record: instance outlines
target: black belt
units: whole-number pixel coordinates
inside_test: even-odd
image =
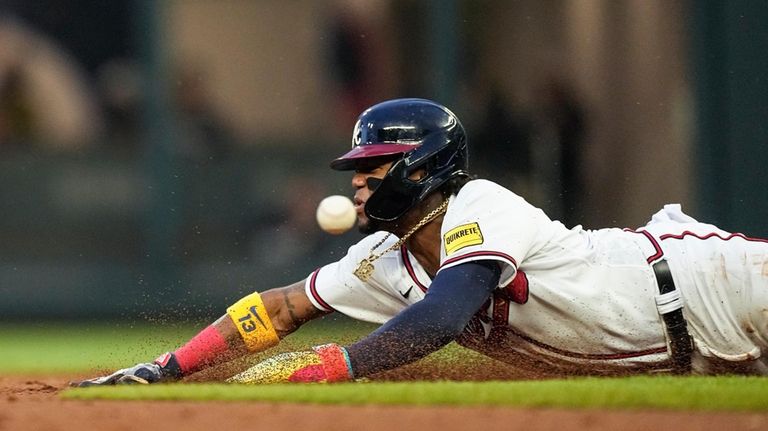
[[[660,295],[656,297],[657,306],[664,322],[669,342],[673,370],[674,374],[687,374],[691,372],[691,360],[693,349],[692,341],[687,330],[687,324],[682,313],[682,301],[674,283],[667,260],[660,260],[652,265],[658,285]]]

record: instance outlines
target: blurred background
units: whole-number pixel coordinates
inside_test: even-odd
[[[666,202],[680,202],[690,215],[751,236],[768,236],[768,79],[768,5],[763,1],[569,0],[326,0],[109,0],[0,0],[0,321],[103,318],[153,322],[219,317],[228,305],[245,294],[303,279],[312,269],[339,258],[360,235],[353,232],[335,238],[320,231],[313,218],[316,205],[326,194],[351,194],[350,176],[329,170],[328,162],[349,148],[353,122],[362,109],[383,99],[426,96],[453,108],[469,131],[473,172],[507,186],[570,227],[637,227]]]

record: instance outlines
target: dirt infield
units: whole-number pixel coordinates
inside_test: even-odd
[[[0,376],[0,431],[63,430],[146,430],[159,429],[208,430],[261,429],[273,431],[290,430],[400,430],[439,431],[477,429],[485,431],[500,430],[524,430],[528,431],[551,430],[642,430],[657,431],[666,429],[678,431],[735,430],[765,430],[768,426],[768,413],[703,413],[640,411],[620,411],[454,407],[362,406],[332,406],[233,402],[166,402],[78,401],[60,399],[57,394],[66,387],[68,379],[57,376],[44,377]]]

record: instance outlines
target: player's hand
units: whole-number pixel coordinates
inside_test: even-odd
[[[336,344],[328,344],[320,346],[313,347],[311,351],[291,352],[279,354],[263,361],[243,372],[230,378],[227,382],[234,383],[263,384],[293,382],[336,382],[352,380],[353,376],[346,349]]]
[[[163,355],[151,363],[141,363],[129,368],[122,369],[108,375],[82,381],[69,383],[71,386],[78,387],[130,384],[148,384],[166,381],[176,380],[179,376],[178,368],[171,354],[168,353]]]

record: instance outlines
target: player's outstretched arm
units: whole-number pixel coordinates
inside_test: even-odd
[[[371,334],[346,348],[335,344],[316,346],[310,351],[282,353],[259,363],[228,380],[235,383],[324,382],[344,381],[366,376],[413,362],[443,347],[461,333],[474,314],[481,308],[498,284],[501,270],[495,261],[474,261],[447,268],[438,273],[424,299],[410,306]]]
[[[226,314],[201,331],[176,351],[163,354],[152,362],[139,364],[132,367],[119,370],[109,375],[72,383],[80,387],[133,383],[153,383],[178,379],[208,367],[223,363],[252,352],[263,351],[279,343],[280,340],[300,327],[303,323],[325,314],[311,303],[304,290],[304,280],[288,286],[248,295],[229,307]]]

